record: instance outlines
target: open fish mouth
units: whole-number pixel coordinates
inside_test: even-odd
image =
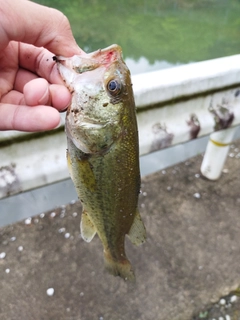
[[[80,55],[75,55],[70,58],[68,58],[61,56],[55,56],[54,55],[53,60],[61,64],[67,68],[76,72],[74,73],[81,74],[96,69],[103,65],[109,65],[114,61],[115,61],[121,57],[122,53],[122,49],[117,45],[112,45],[104,49],[100,49],[90,54],[83,53]],[[101,59],[99,59],[99,56],[101,56]]]
[[[71,58],[67,58],[60,56],[55,56],[53,57],[54,61],[55,61],[61,64],[71,70],[73,70],[78,74],[85,73],[83,72],[91,71],[99,67],[100,65],[100,63],[95,59],[91,59],[84,57],[75,55]]]

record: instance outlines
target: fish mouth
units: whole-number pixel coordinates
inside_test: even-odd
[[[79,126],[85,129],[92,129],[90,128],[98,129],[98,128],[100,129],[106,126],[109,122],[108,121],[100,120],[102,119],[97,120],[89,117],[85,115],[82,115],[79,120],[78,126]]]
[[[116,127],[116,122],[109,121],[101,122],[95,120],[83,118],[79,123],[75,125],[71,125],[67,121],[65,128],[67,137],[70,139],[75,146],[77,148],[86,154],[101,154],[101,155],[105,154],[118,139],[120,136],[120,132],[112,132],[113,128]]]
[[[73,70],[76,74],[80,74],[97,69],[101,66],[105,66],[106,67],[112,64],[113,62],[122,58],[122,50],[120,46],[114,44],[104,49],[100,49],[96,51],[89,54],[83,53],[80,55],[75,55],[70,58],[65,57],[61,56],[54,56],[53,59],[55,61],[59,64],[69,69],[69,70]]]
[[[91,121],[82,121],[80,125],[80,126],[85,128],[86,129],[100,129],[104,127],[104,125],[105,127],[107,123],[103,123]]]
[[[84,57],[75,55],[71,58],[66,58],[61,56],[55,57],[55,61],[67,68],[74,71],[76,74],[80,74],[97,69],[100,65],[99,61],[95,59],[91,59],[88,57]]]

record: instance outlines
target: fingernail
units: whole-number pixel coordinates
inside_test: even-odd
[[[64,118],[65,120],[65,116],[60,114],[60,120],[58,124],[54,129],[56,129],[60,127],[63,127],[65,122]]]
[[[48,86],[44,94],[41,98],[41,99],[38,100],[38,104],[41,105],[51,105],[50,100],[50,96],[49,89]]]
[[[69,105],[68,104],[67,106],[58,112],[63,113],[67,111]]]

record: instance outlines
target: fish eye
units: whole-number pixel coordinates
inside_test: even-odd
[[[121,83],[118,81],[114,79],[115,80],[110,80],[107,85],[107,88],[110,94],[112,95],[116,95],[120,93],[121,91]]]

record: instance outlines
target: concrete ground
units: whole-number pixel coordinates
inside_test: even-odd
[[[195,157],[187,162],[146,177],[142,182],[142,193],[139,200],[140,211],[147,229],[148,238],[146,243],[139,248],[126,241],[127,253],[135,269],[137,280],[135,285],[127,283],[106,273],[104,269],[101,243],[97,237],[88,245],[79,237],[79,226],[81,207],[78,202],[59,207],[49,212],[25,221],[0,229],[0,320],[180,320],[205,319],[240,320],[239,288],[240,278],[240,140],[231,149],[231,157],[228,157],[224,172],[220,180],[213,182],[203,179],[199,174],[202,156]]]

